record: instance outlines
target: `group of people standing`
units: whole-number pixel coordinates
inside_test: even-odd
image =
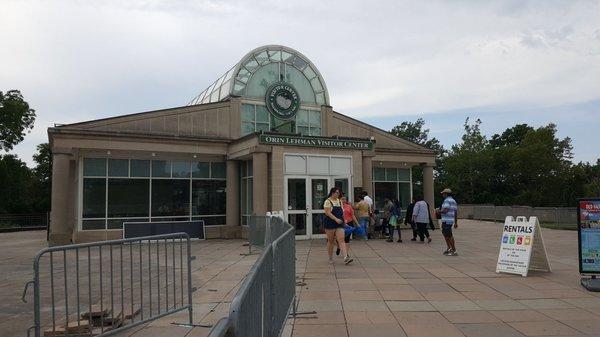
[[[354,260],[348,253],[351,236],[360,237],[367,240],[370,229],[375,227],[376,219],[378,211],[374,210],[372,199],[365,190],[356,196],[354,205],[350,203],[338,187],[333,187],[323,205],[325,212],[324,226],[327,240],[329,263],[333,263],[333,254],[336,243],[337,245],[336,254],[344,256],[344,263],[349,264]],[[428,230],[435,228],[431,210],[429,204],[419,195],[411,201],[407,208],[404,223],[411,226],[413,233],[412,241],[416,241],[418,236],[422,243],[427,239],[427,243],[433,241]],[[435,210],[436,219],[441,219],[442,233],[448,246],[442,255],[453,256],[457,255],[452,229],[457,227],[457,204],[452,195],[452,191],[447,188],[441,192],[444,199],[441,207]],[[398,242],[402,242],[400,226],[401,208],[397,199],[389,197],[385,199],[381,225],[381,236],[387,236],[387,242],[393,242],[396,229],[398,233]]]

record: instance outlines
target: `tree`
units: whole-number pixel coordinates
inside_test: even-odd
[[[481,120],[477,119],[471,124],[468,117],[464,124],[464,133],[461,139],[461,143],[453,145],[446,158],[444,163],[446,174],[446,184],[454,190],[462,203],[485,203],[492,199],[494,194],[494,178],[494,158],[493,153],[489,148],[489,144],[487,138],[480,131]]]
[[[494,134],[491,138],[489,143],[492,148],[499,148],[512,145],[516,146],[520,145],[524,138],[527,133],[534,130],[534,128],[529,126],[526,124],[518,124],[513,127],[508,128],[501,134]]]
[[[36,166],[33,170],[34,181],[32,185],[32,207],[35,212],[44,213],[50,211],[52,167],[52,154],[48,143],[42,143],[37,146],[37,151],[33,156]]]
[[[2,193],[0,193],[0,214],[5,213],[27,213],[31,211],[29,193],[32,179],[31,172],[24,162],[15,155],[0,155],[0,186],[2,186]]]
[[[399,125],[392,128],[391,133],[399,137],[410,141],[436,151],[436,153],[441,154],[443,151],[443,147],[438,140],[434,137],[430,139],[429,136],[430,129],[424,129],[425,121],[421,117],[414,122],[403,122]]]
[[[35,110],[30,108],[28,103],[24,100],[22,94],[17,90],[10,90],[4,93],[0,90],[0,148],[8,152],[17,144],[23,140],[26,133],[33,128],[36,115]]]

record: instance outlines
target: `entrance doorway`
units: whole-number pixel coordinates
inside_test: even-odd
[[[289,223],[296,228],[296,237],[300,239],[321,238],[325,238],[324,225],[324,211],[323,204],[329,192],[329,189],[334,186],[339,187],[351,201],[350,177],[346,176],[342,177],[316,176],[285,176],[285,208],[284,213]]]

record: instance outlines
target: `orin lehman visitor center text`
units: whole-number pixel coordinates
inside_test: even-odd
[[[323,233],[323,203],[330,188],[337,186],[352,200],[359,191],[365,190],[374,198],[376,208],[382,208],[386,197],[397,198],[405,209],[413,194],[411,172],[416,168],[423,171],[423,192],[426,200],[433,204],[433,171],[436,156],[433,151],[336,111],[330,98],[324,78],[313,62],[297,50],[279,45],[266,45],[248,52],[237,63],[188,102],[174,108],[126,114],[109,112],[115,117],[54,126],[47,130],[53,157],[50,245],[122,238],[124,223],[204,221],[207,238],[231,238],[245,236],[250,215],[263,215],[270,211],[283,211],[287,221],[295,227],[298,239],[321,237]]]
[[[260,135],[260,142],[264,144],[285,145],[307,146],[316,147],[321,147],[345,149],[366,149],[364,150],[372,149],[373,145],[372,141],[349,140],[306,137],[290,136],[268,135]]]

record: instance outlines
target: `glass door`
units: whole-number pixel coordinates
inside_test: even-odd
[[[350,183],[350,179],[347,177],[333,177],[333,185],[341,190],[344,196],[346,196],[347,200],[351,203],[353,203],[353,192],[351,189]]]
[[[311,203],[309,208],[308,206],[308,216],[310,223],[310,237],[315,238],[320,238],[325,237],[324,226],[324,209],[323,205],[329,192],[329,177],[310,177],[310,191]]]
[[[307,191],[308,189],[306,177],[286,177],[285,188],[286,186],[285,199],[286,210],[285,211],[288,222],[295,227],[295,233],[297,238],[309,238],[309,227],[307,224],[308,217],[307,216],[308,211],[307,198]]]

